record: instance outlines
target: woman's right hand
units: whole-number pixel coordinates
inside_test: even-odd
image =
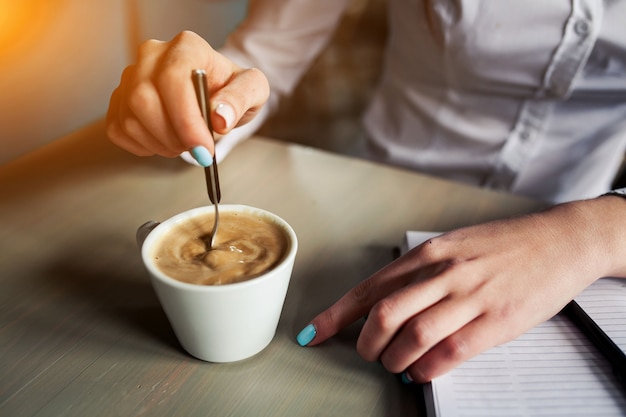
[[[207,83],[210,96],[210,116],[214,132],[223,136],[235,127],[246,123],[255,117],[269,96],[269,82],[259,69],[242,69],[216,51],[203,39],[195,33],[187,31],[181,33],[169,42],[150,40],[140,45],[137,62],[124,70],[119,85],[112,94],[107,115],[107,133],[111,141],[120,147],[138,156],[159,155],[167,157],[175,157],[188,150],[199,148],[214,154],[214,141],[200,112],[191,76],[194,69],[204,69],[207,74]]]

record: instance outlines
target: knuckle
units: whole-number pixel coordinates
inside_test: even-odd
[[[250,77],[257,81],[255,83],[255,88],[260,91],[261,95],[269,96],[270,89],[269,82],[266,77],[264,73],[259,69],[253,67],[246,70]]]
[[[440,237],[434,237],[419,245],[416,249],[419,254],[421,259],[423,259],[427,262],[435,262],[441,259],[444,253],[444,249]]]
[[[121,79],[122,83],[126,83],[133,79],[134,76],[136,71],[136,66],[134,65],[130,65],[126,67],[125,67],[123,71],[122,70]]]
[[[365,339],[361,333],[357,341],[356,348],[357,353],[365,360],[369,362],[373,362],[378,359],[376,354],[372,351],[371,346],[370,340]]]
[[[459,363],[470,357],[470,348],[465,339],[457,334],[453,334],[440,343],[438,347],[443,360],[450,363]]]
[[[129,93],[127,102],[129,108],[133,113],[137,113],[145,110],[150,107],[152,98],[153,97],[151,85],[147,82],[140,82],[133,86],[132,90]]]
[[[415,381],[421,383],[427,382],[445,373],[467,360],[474,355],[471,348],[467,340],[455,333],[439,343],[410,367],[411,374]]]
[[[418,365],[411,368],[411,375],[413,378],[414,382],[423,384],[431,381],[441,374],[435,371],[435,367],[430,364],[419,361]]]
[[[253,67],[249,67],[251,68],[247,68],[245,71],[252,76],[261,78],[265,78],[264,74],[259,68]]]
[[[517,315],[521,308],[513,303],[505,302],[497,308],[493,313],[494,317],[496,323],[513,323]]]
[[[335,310],[331,308],[325,311],[318,316],[316,320],[318,329],[325,329],[328,333],[334,334],[340,328],[339,321],[339,317],[335,314]]]
[[[139,122],[135,119],[130,117],[126,117],[121,120],[120,126],[121,124],[121,130],[128,136],[133,137],[137,136],[139,129]]]
[[[138,47],[138,58],[140,59],[146,56],[151,54],[154,50],[160,47],[164,42],[154,39],[149,39],[140,43]]]
[[[432,324],[426,319],[414,318],[405,328],[407,340],[408,344],[419,350],[424,350],[433,346],[438,340]]]
[[[354,302],[360,305],[367,304],[370,300],[373,287],[373,283],[372,283],[371,279],[366,279],[355,286],[353,292]]]
[[[190,30],[183,30],[174,37],[169,44],[168,53],[173,53],[175,56],[179,53],[187,54],[193,51],[207,50],[212,51],[213,49],[209,43],[206,40],[196,33]]]
[[[398,310],[396,304],[392,301],[388,299],[384,299],[373,306],[369,313],[368,318],[376,328],[382,331],[388,331],[393,330],[397,324],[395,317]]]
[[[406,314],[402,310],[396,301],[392,298],[384,298],[376,303],[371,309],[368,315],[367,320],[379,331],[389,333],[394,333],[399,330],[402,326],[406,319]]]
[[[184,30],[180,32],[172,39],[176,43],[181,43],[194,42],[199,40],[200,36],[194,32],[190,30]]]
[[[396,355],[388,353],[386,350],[380,357],[380,361],[383,366],[388,372],[393,373],[397,373],[401,372],[404,368],[401,364]]]
[[[117,123],[115,122],[111,122],[107,123],[105,131],[107,136],[113,143],[117,144],[122,140],[123,136]]]

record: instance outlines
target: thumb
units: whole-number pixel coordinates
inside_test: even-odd
[[[248,68],[250,69],[241,70],[231,77],[229,81],[222,87],[212,94],[212,118],[213,126],[216,132],[223,135],[228,133],[233,128],[247,123],[255,117],[268,99],[270,91],[269,84],[264,74],[259,70],[255,68]]]

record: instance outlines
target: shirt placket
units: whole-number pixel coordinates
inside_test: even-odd
[[[543,81],[534,98],[525,100],[521,104],[520,111],[511,131],[495,161],[491,174],[485,178],[484,185],[493,189],[508,190],[513,188],[516,179],[521,171],[527,166],[527,162],[532,158],[541,142],[549,139],[544,130],[545,125],[550,116],[552,106],[558,105],[558,101],[567,99],[572,91],[575,79],[582,70],[592,50],[599,31],[602,15],[602,0],[573,0],[572,5],[572,12],[566,23],[563,36],[543,77]]]

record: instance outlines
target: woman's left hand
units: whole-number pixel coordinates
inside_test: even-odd
[[[612,213],[618,224],[623,224],[626,213],[623,201],[612,196],[593,200],[564,204],[543,212],[507,220],[496,221],[453,231],[432,239],[415,248],[352,289],[331,307],[315,317],[297,338],[301,344],[311,346],[321,343],[364,315],[368,315],[357,342],[357,351],[366,361],[380,360],[386,369],[393,373],[405,372],[414,381],[425,382],[446,372],[468,359],[491,347],[509,341],[556,314],[575,296],[599,277],[609,275],[626,276],[626,237],[621,226],[619,233],[608,231],[616,225],[608,221]],[[618,238],[621,246],[612,247]],[[617,256],[607,256],[612,250]]]

